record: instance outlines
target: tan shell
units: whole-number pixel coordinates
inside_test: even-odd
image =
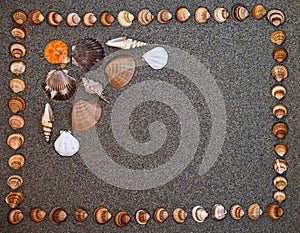
[[[49,103],[46,103],[45,106],[44,111],[42,117],[42,119],[41,123],[43,128],[43,133],[47,143],[48,142],[50,141],[50,140],[52,129],[53,124],[54,120],[54,115],[51,107]]]
[[[172,19],[172,15],[169,10],[165,9],[163,9],[159,11],[157,15],[157,21],[162,24],[166,24],[167,23]]]
[[[10,51],[12,56],[18,59],[24,56],[25,56],[27,49],[26,51],[26,46],[23,44],[19,42],[15,42],[10,45]]]
[[[13,74],[18,75],[20,75],[24,73],[26,69],[26,63],[24,61],[18,60],[16,61],[11,62],[10,66],[10,70]]]
[[[284,48],[275,48],[272,53],[273,58],[278,62],[282,62],[287,58],[288,54],[287,50]]]
[[[212,219],[217,220],[221,220],[226,217],[227,212],[225,208],[222,204],[216,204],[212,207],[211,211],[211,215]]]
[[[77,208],[76,210],[75,208],[74,215],[74,219],[79,222],[81,222],[85,221],[88,216],[88,213],[82,208]]]
[[[18,149],[23,145],[24,141],[24,136],[20,133],[14,133],[10,135],[9,136],[7,139],[7,143],[12,149],[16,150]]]
[[[99,17],[99,21],[102,26],[107,27],[111,25],[113,23],[114,19],[113,15],[110,13],[106,11],[105,11],[101,13]]]
[[[185,212],[184,210],[180,208],[176,208],[173,212],[173,219],[178,223],[183,223],[185,220],[187,216],[186,210]]]
[[[277,220],[283,215],[283,211],[281,207],[280,208],[277,204],[271,203],[267,205],[266,209],[266,213],[268,217],[272,220]]]
[[[286,38],[286,35],[284,31],[280,30],[275,30],[277,31],[273,31],[270,36],[270,38],[271,42],[277,45],[279,45],[283,44]]]
[[[22,128],[23,128],[23,127],[25,123],[24,118],[22,116],[18,115],[12,115],[9,119],[9,124],[12,129],[15,130]]]
[[[244,215],[245,213],[242,206],[238,204],[233,204],[230,208],[230,215],[232,219],[237,220],[241,219]]]
[[[194,18],[196,22],[200,24],[202,23],[206,23],[209,18],[210,18],[210,14],[207,8],[203,7],[200,7],[196,9],[194,13]]]
[[[288,167],[288,164],[286,160],[282,159],[275,159],[273,163],[273,167],[276,172],[281,175],[282,174],[286,171],[287,171]]]
[[[274,186],[279,190],[282,190],[286,187],[288,183],[285,177],[281,176],[276,176],[275,178],[274,176],[273,182]]]
[[[124,226],[130,221],[130,217],[127,213],[126,211],[120,210],[122,211],[118,211],[115,215],[114,218],[114,222],[116,226],[120,227]]]
[[[41,24],[44,20],[45,18],[40,10],[34,10],[30,12],[28,16],[28,20],[31,25],[37,25]]]
[[[255,19],[262,19],[265,15],[267,12],[265,8],[262,4],[256,4],[258,5],[254,5],[251,12],[251,16]]]
[[[288,70],[285,66],[281,65],[276,65],[272,68],[271,73],[274,78],[275,79],[279,82],[288,77]]]
[[[282,157],[287,153],[288,149],[287,145],[281,142],[277,143],[274,147],[274,150],[277,155],[281,157]]]
[[[165,221],[166,221],[166,220],[168,217],[168,212],[163,208],[157,208],[154,212],[153,217],[156,222],[161,223]]]
[[[28,32],[28,30],[25,26],[21,25],[16,25],[12,27],[11,31],[11,35],[17,40],[24,39],[26,36]]]
[[[278,9],[272,9],[268,11],[267,16],[268,21],[275,26],[279,26],[281,24],[285,21],[285,16],[283,12],[284,11],[282,11]]]
[[[30,214],[29,214],[32,221],[36,222],[40,222],[43,221],[44,217],[45,219],[46,213],[43,209],[36,207],[32,209],[31,208]]]
[[[256,203],[251,204],[248,208],[248,218],[252,220],[256,220],[261,216],[263,212],[259,205]]]
[[[126,11],[120,11],[117,16],[117,19],[120,25],[124,27],[129,27],[132,23],[132,22],[134,19],[134,17],[130,12]]]
[[[273,96],[278,100],[279,100],[283,99],[286,93],[286,88],[282,85],[276,85],[272,87],[272,96]]]
[[[15,225],[21,222],[22,221],[24,216],[21,210],[17,209],[13,209],[9,211],[8,215],[8,219],[9,223]]]
[[[87,13],[85,13],[82,18],[82,24],[87,27],[90,27],[94,25],[97,21],[97,19],[93,13],[89,12]]]
[[[182,8],[178,8],[175,13],[175,17],[178,22],[183,23],[187,21],[190,17],[191,15],[188,9],[184,7],[180,7]]]
[[[215,7],[213,14],[215,21],[219,22],[217,23],[222,23],[226,21],[226,20],[229,16],[229,14],[227,10],[225,8],[221,7],[217,7],[216,9]]]
[[[50,11],[47,15],[47,21],[49,25],[54,27],[59,26],[62,21],[63,21],[63,17],[57,12],[53,11]]]
[[[287,112],[287,111],[286,107],[282,104],[275,104],[277,105],[273,106],[272,111],[273,114],[276,118],[281,119],[285,116],[286,116]]]
[[[138,21],[140,25],[145,26],[151,23],[154,17],[149,9],[145,8],[143,9],[141,9],[138,13],[137,17],[137,21]]]
[[[94,221],[95,222],[100,224],[104,224],[110,220],[111,219],[111,215],[107,208],[103,207],[97,207],[99,208],[95,209],[93,217]]]
[[[26,15],[25,11],[18,9],[19,10],[15,10],[13,13],[12,17],[14,22],[18,24],[24,24],[22,23],[26,22],[27,18],[27,13]]]
[[[273,126],[272,131],[274,135],[280,139],[284,138],[285,136],[288,132],[288,127],[286,123],[282,122],[277,122],[279,123],[275,123]]]
[[[12,208],[15,208],[22,203],[23,199],[23,197],[21,193],[19,192],[11,192],[6,195],[6,199],[5,200],[8,205]]]
[[[192,213],[192,217],[195,222],[200,223],[204,222],[204,221],[208,216],[208,214],[205,209],[201,206],[195,206],[194,208],[193,206]]]
[[[25,108],[25,101],[22,97],[16,96],[12,96],[8,101],[8,106],[10,110],[14,113],[16,113],[20,111],[23,111]]]
[[[67,213],[62,209],[63,208],[57,207],[53,209],[52,210],[49,215],[50,221],[54,224],[59,224],[66,220],[67,216]]]
[[[273,195],[274,200],[278,202],[278,203],[282,203],[286,198],[286,194],[285,192],[281,190],[278,190],[274,192]]]
[[[7,184],[10,188],[14,190],[20,187],[21,185],[22,187],[23,181],[23,180],[21,176],[17,175],[11,175],[7,180]]]
[[[12,78],[14,79],[11,79],[9,84],[10,88],[13,91],[11,92],[18,93],[24,91],[26,86],[24,81],[22,79],[16,78]]]
[[[24,165],[25,161],[25,157],[21,154],[15,154],[11,156],[8,161],[8,164],[12,169],[17,170],[19,169]]]
[[[69,13],[66,17],[66,22],[67,26],[73,27],[78,25],[80,23],[81,19],[77,13],[71,12],[73,13]]]
[[[232,8],[232,15],[233,19],[234,19],[238,21],[242,21],[246,19],[249,15],[249,14],[248,10],[244,7],[239,5],[237,5]]]
[[[149,215],[148,211],[144,210],[138,210],[135,215],[137,223],[143,225],[144,225],[148,222],[150,218],[150,213]]]

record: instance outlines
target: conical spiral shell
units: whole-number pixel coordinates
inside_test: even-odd
[[[272,131],[274,135],[275,136],[279,138],[280,139],[284,138],[285,136],[288,132],[288,127],[286,123],[282,122],[278,122],[273,125]]]
[[[286,93],[286,88],[282,85],[276,85],[272,87],[272,96],[276,98],[278,100],[279,100],[283,99]]]
[[[68,47],[66,43],[60,40],[51,40],[45,47],[44,52],[44,56],[47,61],[52,64],[57,64],[61,65],[62,68],[69,62]]]
[[[18,9],[19,10],[15,10],[13,13],[12,17],[14,22],[18,24],[24,24],[22,23],[26,22],[27,18],[27,15],[25,11]]]
[[[95,222],[99,224],[104,224],[110,220],[111,219],[111,215],[108,210],[107,208],[103,207],[97,207],[99,208],[95,209],[93,217],[94,221]]]
[[[281,207],[280,208],[277,204],[271,203],[267,205],[266,209],[266,213],[268,217],[272,220],[277,220],[283,215],[283,211]]]
[[[257,220],[262,214],[263,213],[260,207],[257,203],[255,203],[251,204],[248,208],[248,218],[252,220]]]
[[[272,53],[273,58],[278,62],[280,62],[280,63],[284,61],[287,58],[288,54],[287,50],[284,48],[275,48]]]
[[[41,24],[44,20],[45,19],[41,11],[39,10],[34,10],[30,12],[28,16],[28,20],[31,25],[37,25]]]
[[[57,207],[53,209],[52,210],[49,215],[50,221],[54,224],[59,224],[66,220],[67,216],[67,213],[62,209],[63,208]]]
[[[279,190],[283,190],[287,185],[288,184],[287,179],[283,176],[276,176],[275,178],[274,176],[273,182],[274,186]]]
[[[154,17],[149,9],[143,8],[145,9],[141,9],[138,13],[137,17],[137,21],[138,21],[140,25],[145,26],[151,23]]]
[[[10,110],[14,113],[16,113],[24,110],[25,108],[25,101],[22,97],[16,96],[12,96],[8,101],[8,106]]]
[[[76,210],[75,208],[74,215],[74,219],[79,222],[81,222],[85,221],[88,216],[88,213],[82,208],[77,208]]]
[[[124,27],[129,27],[132,23],[132,22],[134,19],[134,17],[130,12],[126,11],[120,11],[117,16],[117,19],[120,25]]]
[[[183,23],[187,21],[190,17],[191,15],[188,9],[184,7],[180,7],[182,8],[178,8],[175,13],[175,17],[178,22]]]
[[[11,34],[16,40],[20,40],[25,38],[28,32],[28,30],[25,26],[21,25],[16,25],[14,26],[13,26],[11,30]]]
[[[119,38],[112,39],[107,41],[106,44],[107,45],[109,46],[118,48],[123,49],[130,49],[138,47],[145,46],[148,44],[146,43],[141,41],[130,39],[125,38],[127,37],[117,37]]]
[[[25,157],[21,154],[15,154],[11,156],[8,161],[8,164],[12,169],[17,170],[24,166],[25,161]]]
[[[251,12],[251,16],[255,19],[262,19],[265,15],[267,12],[265,8],[262,4],[256,4],[258,5],[254,5]]]
[[[32,209],[31,208],[30,214],[29,214],[32,221],[36,222],[40,222],[43,221],[44,217],[45,219],[46,213],[43,209],[36,207]]]
[[[281,142],[277,143],[274,147],[274,150],[277,155],[281,157],[282,157],[287,153],[288,149],[287,145]]]
[[[11,78],[9,85],[12,92],[17,93],[24,91],[26,86],[25,82],[21,79],[17,78],[13,78],[12,80]]]
[[[13,209],[9,211],[8,216],[8,222],[11,224],[15,225],[21,222],[22,221],[24,216],[21,210],[17,209]]]
[[[11,62],[10,67],[10,71],[14,74],[19,76],[20,75],[24,73],[26,69],[26,63],[24,61],[18,60],[16,61]]]
[[[242,206],[238,204],[233,204],[230,208],[230,215],[232,219],[237,220],[241,219],[244,215],[245,213]]]
[[[97,19],[93,13],[89,12],[87,13],[85,13],[82,18],[82,22],[84,26],[89,27],[93,26],[96,23]]]
[[[276,172],[281,175],[282,174],[287,171],[288,168],[288,164],[286,160],[282,159],[275,159],[273,163],[273,167],[275,171]]]
[[[24,118],[22,116],[18,115],[12,115],[9,119],[9,124],[12,129],[15,130],[22,128],[23,128],[23,127],[25,123]]]
[[[57,12],[53,11],[50,11],[47,15],[47,21],[49,25],[54,27],[59,26],[62,21],[63,21],[63,17]]]
[[[120,210],[122,211],[118,211],[115,215],[114,218],[114,222],[116,226],[121,227],[125,226],[130,221],[130,217],[127,213],[126,211]]]
[[[71,12],[73,13],[69,13],[66,17],[66,22],[67,26],[72,27],[76,26],[80,23],[81,19],[77,13]]]
[[[202,23],[206,23],[209,18],[210,18],[210,14],[207,8],[203,7],[200,7],[196,9],[194,13],[194,18],[197,23],[202,24]]]
[[[157,21],[162,24],[166,24],[167,23],[172,19],[172,15],[169,10],[165,9],[163,9],[159,11],[157,15]]]
[[[7,143],[12,149],[16,150],[20,148],[23,144],[25,139],[23,135],[20,133],[14,133],[10,135],[9,135],[7,139]]]
[[[238,5],[237,5],[232,8],[232,16],[235,20],[239,21],[243,21],[244,20],[249,16],[249,12],[248,11],[245,7]]]
[[[281,190],[276,190],[278,191],[275,191],[273,195],[273,199],[279,203],[282,203],[286,198],[286,194],[285,192]]]
[[[163,208],[157,208],[154,212],[153,217],[156,222],[161,223],[165,221],[166,221],[166,220],[168,217],[168,212]]]
[[[23,197],[21,193],[19,192],[11,192],[7,194],[5,200],[8,205],[12,208],[15,208],[21,204],[23,200]]]
[[[12,56],[18,59],[24,56],[25,56],[27,49],[26,51],[26,46],[23,44],[19,42],[15,42],[10,45],[10,51]]]
[[[275,30],[277,31],[273,31],[270,36],[270,38],[271,42],[277,45],[279,45],[283,44],[286,38],[286,35],[284,31],[280,30]]]
[[[41,122],[43,129],[43,133],[47,143],[48,141],[49,143],[51,135],[52,131],[52,128],[54,120],[54,115],[51,107],[49,103],[46,103],[45,105],[44,112],[42,116],[42,122]]]
[[[11,175],[7,180],[7,184],[10,188],[14,190],[22,186],[23,182],[23,180],[21,176],[17,175]]]
[[[173,212],[173,219],[178,223],[183,223],[185,220],[187,216],[187,214],[184,210],[180,208],[176,208]]]
[[[221,7],[217,7],[216,9],[215,7],[213,14],[215,21],[219,22],[217,23],[222,23],[226,21],[226,20],[229,16],[229,14],[227,10],[225,8]]]
[[[286,117],[287,111],[286,107],[282,104],[275,104],[277,105],[273,106],[272,111],[273,115],[278,119],[282,119],[285,115]]]
[[[227,212],[225,208],[222,204],[216,204],[212,207],[211,211],[211,215],[212,219],[217,220],[221,220],[226,217]]]
[[[268,21],[275,26],[279,26],[281,24],[285,21],[285,16],[283,12],[284,11],[282,11],[278,9],[272,9],[268,11],[267,16]]]
[[[202,206],[195,206],[194,208],[193,206],[192,213],[192,217],[195,222],[200,223],[204,222],[204,220],[208,217],[208,213],[207,212]]]
[[[147,223],[150,218],[150,213],[149,215],[148,211],[144,210],[138,210],[135,215],[137,223],[143,225],[147,224]]]
[[[105,11],[101,13],[99,17],[99,21],[101,25],[105,27],[109,27],[113,22],[114,20],[114,16],[110,13],[106,11]]]

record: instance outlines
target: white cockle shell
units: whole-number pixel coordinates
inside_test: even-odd
[[[142,56],[142,58],[145,62],[149,64],[150,67],[156,70],[161,69],[167,64],[168,60],[168,54],[166,50],[164,48],[160,47],[156,47],[147,52]]]
[[[60,133],[60,135],[56,140],[54,144],[55,151],[61,155],[62,156],[71,156],[75,154],[79,149],[79,142],[75,137],[70,134],[72,133],[68,130],[62,130]]]

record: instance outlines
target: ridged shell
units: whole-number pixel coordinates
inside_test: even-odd
[[[16,150],[20,148],[23,144],[25,139],[23,135],[20,133],[14,133],[10,135],[9,135],[7,139],[7,143],[12,149]]]
[[[117,16],[118,23],[122,26],[125,27],[129,27],[132,23],[132,22],[134,19],[134,17],[130,12],[126,11],[120,11]]]
[[[262,19],[265,15],[267,12],[265,8],[262,4],[256,4],[258,5],[254,5],[251,11],[251,16],[255,19]]]
[[[278,190],[274,192],[273,195],[273,199],[279,203],[282,203],[286,198],[286,194],[285,192],[281,190]]]
[[[287,58],[288,54],[287,50],[284,48],[275,48],[272,53],[273,58],[278,62],[282,62]]]
[[[113,47],[114,47],[127,50],[130,49],[138,47],[145,46],[147,45],[147,43],[136,40],[130,39],[125,38],[127,37],[119,37],[114,39],[106,41],[106,45]]]
[[[244,7],[239,5],[237,5],[232,8],[232,15],[233,19],[234,19],[238,21],[242,21],[246,19],[249,15],[249,14],[248,10]]]
[[[17,175],[11,175],[7,180],[7,184],[10,188],[14,190],[22,186],[23,182],[23,180],[21,176]]]
[[[277,155],[281,157],[282,157],[287,153],[288,149],[287,145],[281,142],[277,143],[274,147],[274,150]]]
[[[130,82],[133,77],[135,70],[135,63],[134,58],[128,55],[120,55],[118,56],[117,56],[111,61],[107,64],[105,68],[105,72],[108,78],[110,85],[115,88],[121,88],[125,86]]]
[[[26,51],[26,46],[24,44],[17,42],[10,44],[10,51],[12,56],[18,59],[24,56],[25,56],[27,49]]]
[[[96,39],[90,38],[84,38],[86,39],[81,39],[76,45],[72,47],[72,62],[76,64],[75,65],[79,66],[82,71],[87,72],[90,70],[103,59],[105,55],[104,50],[102,46]]]
[[[217,23],[222,23],[226,21],[226,20],[229,16],[229,14],[227,10],[225,8],[221,7],[217,7],[216,9],[215,7],[213,14],[215,21],[219,22]]]
[[[144,61],[152,68],[156,70],[161,69],[167,65],[168,59],[168,54],[166,50],[162,47],[156,47],[143,54],[142,59]]]
[[[10,67],[10,71],[14,74],[19,76],[20,75],[24,73],[26,69],[26,63],[24,61],[18,60],[16,61],[11,62]]]
[[[221,220],[226,217],[227,212],[225,208],[222,204],[216,204],[212,207],[211,211],[211,215],[212,219],[217,220]]]
[[[67,44],[60,40],[51,40],[45,47],[44,52],[44,56],[47,61],[52,64],[59,64],[63,68],[69,61],[70,60],[68,54],[68,48]]]
[[[113,15],[110,13],[106,11],[105,11],[101,13],[99,17],[99,21],[102,26],[107,27],[108,27],[113,23],[114,19]]]
[[[154,212],[153,217],[156,222],[161,223],[165,221],[166,221],[166,220],[168,217],[168,212],[163,208],[156,208],[156,210]]]
[[[244,215],[245,213],[242,206],[238,204],[233,204],[230,208],[230,215],[232,219],[237,220],[241,219]]]
[[[278,119],[282,119],[285,115],[286,117],[287,111],[286,107],[282,104],[275,104],[277,105],[273,106],[272,111],[273,115]]]
[[[11,30],[11,34],[16,40],[20,40],[25,38],[28,32],[28,30],[25,26],[21,25],[16,25],[14,26],[13,26]]]
[[[81,20],[81,19],[77,13],[72,12],[72,13],[67,14],[66,18],[66,22],[67,26],[72,27],[79,25],[79,24]]]
[[[190,17],[191,15],[188,9],[184,7],[180,7],[182,8],[178,8],[175,13],[175,17],[178,22],[183,23],[187,21]]]
[[[287,185],[288,183],[285,177],[283,176],[276,176],[275,178],[274,176],[273,182],[274,186],[279,190],[283,190]]]
[[[151,23],[154,17],[149,9],[143,8],[145,9],[141,9],[138,13],[137,17],[137,21],[138,21],[140,25],[145,26]]]
[[[284,31],[280,30],[275,30],[277,31],[273,31],[270,36],[270,38],[271,42],[277,45],[279,45],[283,44],[286,38],[286,35]]]
[[[173,212],[173,219],[178,223],[183,223],[185,220],[187,216],[186,210],[185,212],[184,210],[180,208],[176,208]]]
[[[272,203],[271,203],[267,205],[266,209],[266,213],[268,217],[272,220],[278,220],[283,214],[283,209],[276,204]]]
[[[74,215],[74,219],[79,222],[81,222],[85,221],[88,216],[88,213],[82,208],[77,208],[76,210],[75,208]]]
[[[56,152],[62,156],[66,156],[66,157],[74,155],[79,149],[79,141],[73,136],[72,136],[70,131],[66,130],[62,130],[60,133],[60,135],[56,140],[54,144],[54,148]]]
[[[46,78],[42,83],[42,87],[46,95],[50,98],[54,100],[60,101],[67,100],[73,96],[76,91],[76,80],[72,77],[68,75],[66,70],[53,70],[48,73],[48,74]]]
[[[157,15],[157,21],[162,24],[166,24],[167,23],[172,19],[172,15],[169,10],[165,9],[163,9],[159,11]]]
[[[67,213],[64,211],[65,210],[59,207],[57,207],[53,209],[52,210],[49,215],[50,221],[54,224],[59,224],[66,220],[67,216]]]
[[[198,24],[206,23],[209,18],[210,18],[210,14],[207,8],[203,7],[200,7],[195,10],[194,15],[195,22],[200,23]]]
[[[11,224],[15,225],[21,222],[22,221],[24,216],[21,210],[17,209],[13,209],[9,211],[8,216],[8,222]]]
[[[288,132],[288,127],[286,123],[282,122],[277,122],[279,123],[275,123],[273,126],[272,131],[274,135],[280,139],[284,138],[285,136]]]
[[[97,21],[97,19],[93,13],[89,12],[88,12],[84,14],[82,18],[82,24],[87,27],[90,27],[94,25]]]
[[[254,204],[249,205],[247,213],[248,213],[248,218],[252,220],[256,220],[261,216],[263,212],[259,205],[256,203],[252,203]]]
[[[275,171],[276,172],[281,175],[282,174],[287,171],[288,168],[288,164],[286,160],[282,159],[275,159],[273,163],[273,167]]]
[[[204,220],[208,217],[208,213],[207,212],[202,206],[195,206],[194,208],[193,206],[192,213],[192,217],[195,222],[200,223],[204,222]]]
[[[126,211],[120,210],[122,211],[118,211],[115,215],[114,218],[114,222],[116,226],[121,227],[125,226],[130,221],[130,217],[127,213]]]
[[[41,123],[43,128],[43,132],[46,142],[49,142],[50,140],[51,135],[52,131],[52,128],[54,120],[54,116],[53,112],[49,103],[46,103],[45,106],[44,111],[42,116],[42,120]]]
[[[272,96],[273,96],[278,100],[279,100],[283,99],[286,93],[286,88],[282,85],[276,85],[272,87]]]
[[[285,21],[285,16],[283,12],[284,11],[282,11],[278,9],[272,9],[268,11],[267,16],[268,21],[275,26],[279,26],[281,24]]]
[[[5,199],[6,203],[11,207],[9,208],[15,208],[21,204],[23,200],[23,197],[21,193],[19,192],[11,192],[7,194]]]
[[[22,168],[25,162],[25,159],[23,155],[21,154],[15,154],[11,156],[8,161],[8,164],[12,169],[17,170],[21,168],[21,166]]]
[[[104,101],[108,104],[110,104],[110,103],[103,94],[103,88],[102,84],[91,79],[83,78],[82,76],[81,80],[86,92],[90,94],[94,94],[97,95]]]
[[[18,9],[19,10],[15,10],[12,15],[13,21],[18,24],[24,24],[22,23],[26,22],[27,18],[27,15],[25,11]]]
[[[138,210],[135,215],[136,220],[138,224],[144,225],[148,223],[146,222],[148,222],[150,218],[150,213],[149,215],[148,211],[144,210]]]
[[[103,207],[97,207],[99,208],[95,209],[93,217],[94,221],[95,222],[99,224],[104,224],[110,220],[111,219],[111,215],[108,210],[107,208]]]
[[[13,91],[11,92],[18,93],[24,91],[26,86],[24,81],[22,79],[16,78],[12,78],[14,79],[11,79],[9,84],[10,88]]]
[[[25,101],[22,97],[16,96],[12,96],[8,101],[8,106],[10,110],[14,113],[16,113],[24,110],[25,108]]]
[[[9,124],[12,129],[15,130],[23,128],[23,127],[25,123],[24,118],[22,116],[18,115],[12,115],[9,119]]]
[[[41,24],[44,20],[45,18],[40,10],[34,10],[30,12],[28,16],[28,20],[31,25],[37,25]]]
[[[47,15],[47,21],[49,25],[54,27],[59,26],[62,21],[63,21],[63,17],[57,12],[53,11],[50,11]]]
[[[32,209],[31,208],[30,214],[29,214],[32,221],[36,222],[40,222],[43,221],[46,215],[46,213],[43,209],[36,207]]]
[[[288,70],[285,66],[281,65],[276,65],[272,68],[271,72],[272,76],[279,82],[288,77]]]

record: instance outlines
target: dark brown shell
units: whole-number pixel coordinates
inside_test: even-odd
[[[161,223],[165,221],[166,221],[166,220],[168,217],[168,212],[163,208],[157,208],[154,212],[153,217],[156,222]]]
[[[281,207],[280,208],[277,204],[271,203],[267,205],[266,209],[266,213],[268,217],[272,220],[277,220],[283,215],[283,211]]]
[[[5,200],[8,205],[12,208],[15,208],[21,204],[23,200],[23,197],[21,193],[19,192],[11,192],[7,194]]]
[[[74,219],[79,222],[81,222],[85,221],[88,216],[88,213],[82,208],[77,208],[76,210],[75,208],[74,215]]]
[[[232,16],[235,20],[239,21],[243,21],[244,20],[249,16],[249,12],[248,11],[245,7],[238,5],[237,5],[232,8]]]
[[[101,224],[105,224],[107,222],[111,219],[111,215],[108,210],[107,208],[103,207],[97,207],[99,208],[95,209],[93,217],[94,221],[95,222]]]
[[[118,211],[115,215],[114,218],[114,222],[116,226],[121,227],[122,227],[129,223],[130,219],[131,219],[129,215],[128,215],[126,211],[120,210],[122,211]]]
[[[107,27],[108,27],[113,23],[114,19],[113,15],[110,13],[106,11],[105,11],[101,13],[99,17],[99,21],[102,26]]]
[[[273,134],[280,139],[284,138],[285,136],[288,132],[288,127],[286,123],[282,122],[278,122],[274,124],[272,130]]]
[[[278,62],[282,62],[287,58],[288,54],[287,50],[284,48],[275,48],[272,53],[273,58]]]
[[[9,211],[8,216],[8,222],[11,224],[15,225],[21,222],[22,221],[24,216],[21,210],[17,209],[13,209]]]
[[[26,22],[27,18],[27,16],[26,12],[20,9],[16,10],[15,10],[12,15],[13,21],[18,24],[22,24]]]
[[[30,213],[30,217],[32,221],[36,222],[40,222],[43,221],[44,217],[45,219],[46,213],[43,209],[36,207],[32,209],[31,209]]]
[[[244,215],[245,213],[242,206],[238,204],[233,204],[230,208],[230,217],[231,215],[232,219],[237,220],[241,219]]]
[[[28,20],[31,25],[37,25],[41,24],[44,20],[45,19],[41,11],[39,10],[34,10],[30,12],[28,16]]]
[[[49,215],[50,221],[54,224],[59,224],[66,220],[67,216],[67,213],[62,209],[63,208],[57,207],[53,209],[52,210]]]
[[[188,9],[184,7],[181,7],[177,9],[175,13],[175,17],[178,22],[183,23],[187,21],[190,17],[191,15]]]

